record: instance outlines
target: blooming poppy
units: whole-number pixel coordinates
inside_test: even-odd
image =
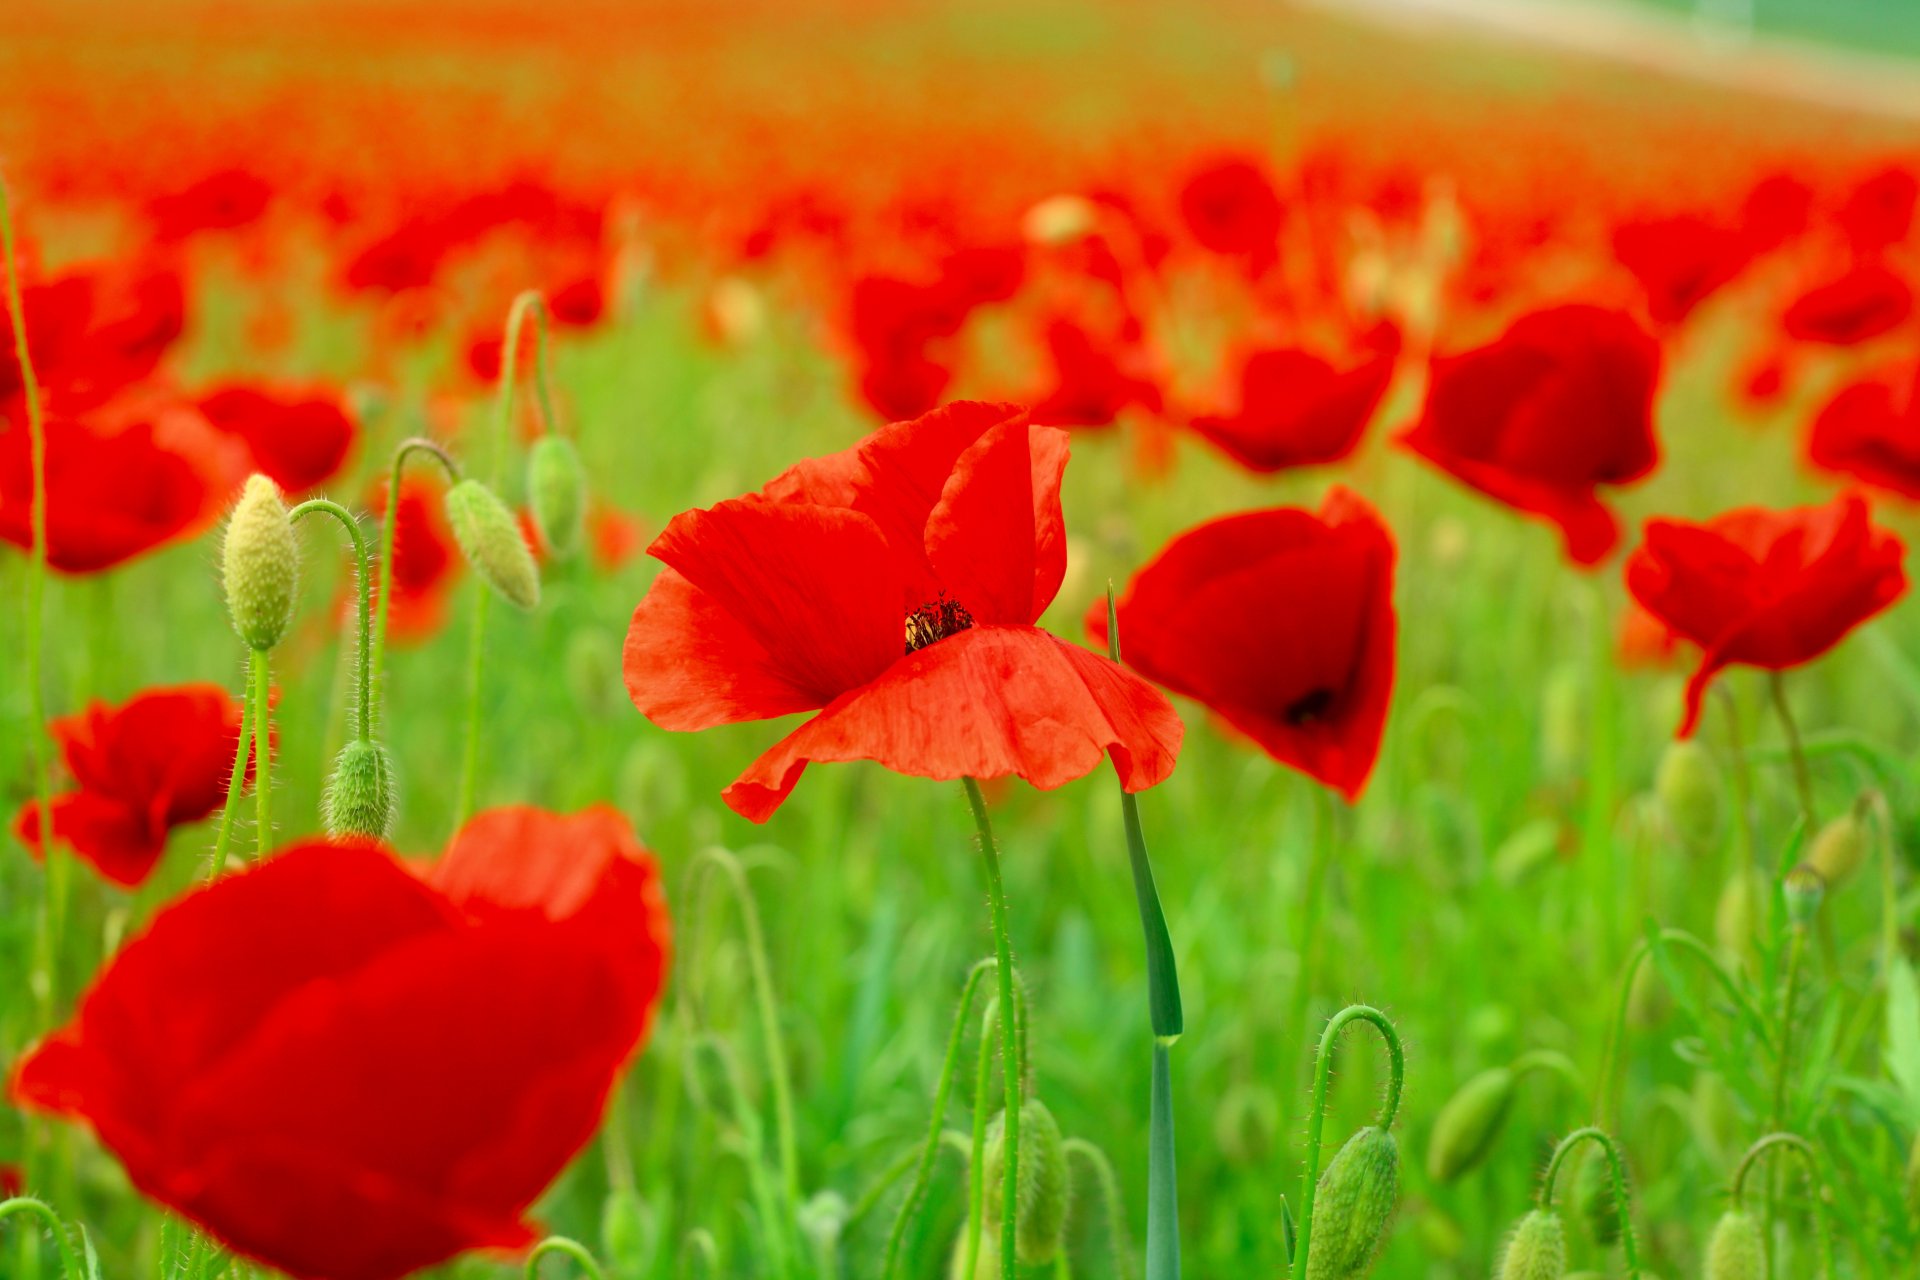
[[[1920,200],[1920,176],[1900,166],[1889,166],[1861,181],[1849,195],[1835,218],[1856,254],[1874,254],[1905,241],[1911,232]]]
[[[217,429],[243,439],[251,455],[253,468],[271,477],[283,490],[296,494],[316,487],[335,476],[344,465],[355,439],[355,426],[338,396],[330,394],[276,391],[252,384],[234,383],[205,394],[197,401],[200,411]]]
[[[1913,294],[1906,282],[1884,265],[1870,262],[1857,265],[1837,279],[1806,291],[1788,307],[1781,320],[1786,334],[1799,341],[1841,346],[1853,345],[1881,335],[1899,326],[1912,314]]]
[[[1189,176],[1179,194],[1179,209],[1187,229],[1197,243],[1215,254],[1247,258],[1252,269],[1263,269],[1274,261],[1284,211],[1277,193],[1262,168],[1246,158],[1227,157],[1208,164]]]
[[[157,236],[163,240],[178,240],[202,231],[235,229],[255,222],[264,214],[274,192],[268,181],[243,169],[231,168],[211,173],[180,190],[148,201],[147,211]]]
[[[1673,325],[1682,321],[1707,298],[1740,273],[1752,258],[1752,242],[1741,230],[1726,227],[1696,215],[1686,214],[1627,223],[1616,229],[1613,239],[1615,256],[1646,291],[1650,318],[1658,325]]]
[[[619,816],[602,809],[570,817],[508,809],[475,817],[430,869],[412,870],[378,847],[305,843],[171,903],[109,963],[82,1000],[77,1016],[18,1063],[9,1092],[21,1104],[86,1120],[120,1159],[134,1185],[242,1253],[304,1280],[390,1280],[475,1247],[524,1247],[537,1236],[524,1211],[592,1135],[616,1076],[643,1041],[668,957],[668,932],[656,868]]]
[[[1355,449],[1392,381],[1398,358],[1398,333],[1355,365],[1342,369],[1317,354],[1294,348],[1258,350],[1247,357],[1241,368],[1238,406],[1232,414],[1196,416],[1190,422],[1193,429],[1246,468],[1260,473],[1337,461]]]
[[[799,463],[757,493],[677,516],[648,550],[666,566],[635,611],[624,649],[625,684],[637,708],[659,727],[683,731],[808,711],[819,711],[764,754],[723,793],[741,815],[762,822],[781,805],[809,762],[873,760],[897,772],[938,779],[1020,776],[1040,788],[1055,788],[1092,770],[1106,751],[1129,792],[1152,786],[1171,773],[1181,736],[1180,722],[1163,696],[1132,673],[1032,625],[1055,596],[1065,572],[1066,542],[1058,490],[1069,449],[1063,430],[1036,426],[1015,406],[963,402],[877,431],[848,451]]]
[[[1394,676],[1396,624],[1392,595],[1396,549],[1390,530],[1363,498],[1335,486],[1317,513],[1289,507],[1219,517],[1177,537],[1134,577],[1116,604],[1124,662],[1159,684],[1202,703],[1271,756],[1355,800],[1364,788],[1378,755]],[[1107,627],[1105,603],[1099,601],[1086,617],[1090,632],[1104,642]]]
[[[81,410],[105,401],[122,388],[148,374],[185,328],[185,285],[177,273],[136,264],[77,271],[25,288],[22,299],[30,354],[46,402],[57,410]],[[0,401],[18,397],[23,387],[9,315],[0,313]]]
[[[222,807],[234,763],[241,722],[241,706],[216,684],[193,684],[144,691],[118,707],[97,701],[79,714],[54,720],[50,728],[77,789],[52,797],[52,833],[110,882],[129,887],[140,885],[157,865],[173,828],[201,821]],[[38,803],[30,801],[19,810],[14,831],[37,856],[40,852],[41,826]]]
[[[1128,408],[1135,405],[1156,414],[1163,404],[1159,388],[1149,379],[1138,376],[1131,366],[1139,363],[1139,353],[1131,344],[1102,342],[1077,322],[1057,316],[1045,325],[1045,342],[1050,368],[1050,382],[1043,394],[1035,398],[1031,412],[1038,421],[1068,426],[1092,427],[1109,426]]]
[[[1625,313],[1584,305],[1568,305],[1524,315],[1492,344],[1434,361],[1422,419],[1399,442],[1467,484],[1519,510],[1548,518],[1560,527],[1569,555],[1582,566],[1600,561],[1619,540],[1617,520],[1595,494],[1600,485],[1626,485],[1651,473],[1658,459],[1652,412],[1660,368],[1660,346]]]
[[[1920,499],[1920,364],[1861,379],[1841,389],[1818,413],[1810,430],[1807,445],[1809,460],[1815,465],[1915,499]]]
[[[1777,511],[1754,507],[1732,510],[1701,524],[1670,520],[1647,521],[1642,544],[1627,561],[1626,581],[1631,594],[1655,618],[1705,651],[1686,688],[1686,709],[1678,736],[1690,737],[1698,722],[1706,686],[1717,672],[1732,663],[1779,671],[1807,662],[1828,650],[1857,626],[1888,607],[1905,592],[1904,546],[1897,536],[1871,523],[1867,503],[1857,495],[1844,495],[1825,505]]]

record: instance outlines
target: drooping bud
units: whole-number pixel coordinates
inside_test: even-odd
[[[1818,912],[1826,890],[1826,883],[1821,873],[1810,865],[1803,862],[1792,868],[1783,879],[1782,890],[1789,919],[1794,926],[1804,928],[1810,925]]]
[[[1356,1132],[1333,1157],[1319,1180],[1313,1210],[1306,1271],[1307,1280],[1358,1280],[1370,1271],[1393,1215],[1397,1197],[1398,1147],[1390,1132],[1370,1125]]]
[[[1867,856],[1868,846],[1864,824],[1850,811],[1825,825],[1815,838],[1807,858],[1808,864],[1821,875],[1829,888],[1836,889],[1858,869]]]
[[[1665,750],[1656,773],[1655,792],[1669,826],[1685,847],[1696,852],[1710,850],[1720,834],[1723,815],[1723,789],[1720,771],[1708,749],[1696,739],[1672,741]]]
[[[1762,1230],[1754,1216],[1742,1209],[1732,1208],[1722,1215],[1711,1234],[1706,1255],[1705,1280],[1760,1280],[1765,1274],[1765,1254]]]
[[[342,750],[323,794],[323,819],[328,835],[337,841],[372,842],[384,841],[391,833],[395,811],[392,766],[386,750],[376,741],[351,740]]]
[[[1715,916],[1715,938],[1722,951],[1733,956],[1745,956],[1752,950],[1756,917],[1753,875],[1750,870],[1740,869],[1726,882],[1716,903]]]
[[[1576,1173],[1572,1194],[1575,1211],[1586,1227],[1591,1239],[1602,1248],[1610,1247],[1620,1239],[1620,1222],[1609,1162],[1604,1154],[1589,1148]],[[1652,967],[1643,965],[1644,970]]]
[[[241,639],[254,651],[272,650],[291,625],[298,574],[298,557],[291,521],[277,486],[267,476],[256,473],[248,478],[228,523],[222,553],[223,585],[232,622]]]
[[[1485,1160],[1498,1136],[1514,1099],[1516,1083],[1512,1070],[1494,1067],[1471,1078],[1445,1103],[1437,1115],[1429,1139],[1426,1164],[1429,1175],[1436,1182],[1451,1182]]]
[[[569,559],[579,550],[584,536],[585,500],[585,477],[578,451],[570,439],[549,433],[541,436],[530,449],[528,460],[528,494],[534,520],[547,549],[557,559]]]
[[[1020,1156],[1016,1187],[1016,1257],[1024,1264],[1037,1266],[1051,1263],[1062,1247],[1070,1199],[1070,1178],[1061,1130],[1049,1109],[1037,1099],[1028,1098],[1020,1106]],[[1004,1111],[992,1120],[983,1160],[983,1185],[990,1189],[986,1199],[986,1221],[990,1236],[999,1230],[1000,1188],[1005,1174]]]
[[[1522,1219],[1507,1243],[1499,1271],[1499,1280],[1563,1280],[1566,1268],[1566,1247],[1564,1227],[1557,1213],[1549,1209],[1536,1209]]]
[[[464,479],[449,489],[445,496],[446,513],[462,551],[479,576],[514,605],[529,610],[538,605],[540,584],[537,566],[511,511],[492,491],[476,479]]]

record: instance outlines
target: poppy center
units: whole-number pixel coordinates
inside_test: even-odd
[[[974,626],[974,618],[965,606],[950,597],[943,591],[932,600],[922,604],[905,618],[905,652],[909,654]]]
[[[1333,689],[1323,686],[1314,689],[1292,702],[1285,709],[1284,718],[1289,725],[1303,727],[1324,718],[1331,708],[1336,696]]]

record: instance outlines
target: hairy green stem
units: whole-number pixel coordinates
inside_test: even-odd
[[[209,884],[224,873],[234,818],[238,807],[239,796],[245,785],[246,767],[252,752],[254,730],[256,726],[253,706],[252,665],[255,659],[253,652],[249,649],[247,678],[241,704],[242,716],[234,762],[218,828],[208,876]]]
[[[423,437],[411,437],[396,447],[390,467],[380,552],[379,597],[371,649],[370,678],[372,686],[378,687],[382,676],[392,589],[392,579],[396,546],[397,518],[404,464],[412,454],[422,453],[436,460],[445,472],[451,485],[460,479],[459,467],[450,454],[438,444]]]
[[[1587,1126],[1568,1134],[1555,1148],[1542,1181],[1539,1204],[1544,1211],[1552,1209],[1555,1184],[1559,1170],[1571,1152],[1583,1142],[1591,1141],[1601,1146],[1608,1166],[1614,1206],[1618,1216],[1623,1250],[1630,1280],[1637,1280],[1641,1270],[1636,1239],[1632,1227],[1628,1186],[1623,1159],[1616,1141],[1604,1130],[1596,1126]]]
[[[991,923],[995,941],[1000,1010],[1005,1101],[1003,1129],[1006,1156],[1003,1176],[1002,1277],[1009,1280],[1016,1276],[1016,1221],[1022,1099],[1021,1073],[1024,1053],[1014,996],[1014,971],[1006,897],[997,849],[986,806],[977,782],[968,777],[963,784],[978,832],[989,897]]]
[[[495,430],[495,451],[492,464],[492,473],[496,483],[503,474],[511,445],[509,434],[523,323],[529,312],[535,316],[535,389],[543,430],[551,430],[555,421],[551,397],[548,358],[547,312],[543,297],[537,290],[524,290],[511,303],[505,328],[494,410]]]
[[[1383,1130],[1390,1129],[1396,1116],[1404,1087],[1404,1049],[1393,1025],[1384,1013],[1372,1006],[1351,1005],[1336,1013],[1323,1031],[1316,1056],[1313,1093],[1303,1165],[1297,1242],[1290,1271],[1294,1280],[1304,1280],[1311,1243],[1313,1206],[1320,1172],[1321,1146],[1330,1085],[1333,1049],[1342,1032],[1356,1020],[1375,1026],[1386,1045],[1389,1061],[1389,1085],[1376,1124]]]
[[[1770,690],[1774,706],[1787,740],[1802,812],[1809,832],[1813,829],[1815,818],[1814,796],[1811,775],[1805,751],[1787,696],[1784,679],[1780,672],[1770,672]]]
[[[525,1280],[537,1280],[541,1260],[551,1254],[559,1254],[572,1259],[591,1280],[605,1280],[603,1272],[588,1250],[575,1240],[560,1236],[550,1236],[538,1243],[530,1252],[527,1258],[524,1271]]]
[[[485,583],[476,580],[473,585],[474,600],[469,631],[465,726],[460,779],[458,788],[454,831],[463,826],[472,813],[477,785],[479,744],[481,734],[480,709],[483,680],[485,632],[491,592]]]
[[[257,840],[257,854],[260,859],[266,858],[271,846],[271,828],[270,813],[272,741],[270,699],[270,656],[267,650],[254,650],[251,661],[255,725],[254,738],[259,748],[254,754]]]
[[[374,712],[371,678],[371,584],[369,580],[366,540],[356,519],[340,504],[324,498],[314,498],[298,503],[288,514],[289,521],[295,521],[312,512],[321,512],[333,516],[347,532],[354,549],[359,602],[358,671],[358,695],[355,736],[362,742],[370,741]]]
[[[1734,1209],[1742,1209],[1747,1177],[1759,1158],[1776,1149],[1787,1149],[1797,1154],[1802,1162],[1808,1183],[1810,1211],[1822,1260],[1823,1280],[1831,1280],[1835,1273],[1833,1241],[1825,1213],[1825,1188],[1817,1149],[1806,1139],[1798,1134],[1776,1130],[1757,1139],[1748,1149],[1736,1167],[1731,1183],[1731,1204]],[[1772,1235],[1769,1231],[1767,1238],[1771,1256]]]
[[[1111,1161],[1101,1148],[1087,1139],[1067,1138],[1062,1145],[1063,1153],[1069,1157],[1079,1156],[1093,1172],[1108,1222],[1112,1261],[1117,1280],[1130,1280],[1132,1273],[1131,1251],[1126,1226],[1124,1202],[1118,1177]]]
[[[997,996],[989,998],[982,1021],[975,1067],[974,1103],[971,1127],[968,1172],[968,1210],[965,1241],[960,1280],[974,1280],[977,1273],[979,1252],[984,1218],[984,1157],[989,1107],[993,1050],[996,1042],[996,1028],[1004,1029],[1004,1023],[1000,1021],[1001,1002]]]
[[[0,1202],[0,1221],[21,1214],[38,1216],[53,1237],[61,1259],[63,1274],[67,1280],[85,1280],[87,1274],[81,1267],[70,1236],[65,1224],[48,1204],[34,1197],[16,1196]]]

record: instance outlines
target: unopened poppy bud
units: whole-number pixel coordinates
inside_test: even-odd
[[[1576,1212],[1585,1225],[1592,1240],[1603,1248],[1612,1246],[1620,1238],[1620,1222],[1609,1162],[1605,1156],[1589,1149],[1589,1153],[1579,1166],[1573,1186],[1573,1201]],[[1643,971],[1651,966],[1642,965]]]
[[[1096,224],[1097,212],[1093,203],[1080,195],[1062,194],[1046,198],[1031,206],[1022,217],[1022,234],[1029,243],[1050,246],[1064,245],[1080,239],[1090,233]]]
[[[323,795],[323,818],[328,835],[337,840],[360,842],[380,842],[390,836],[395,812],[392,764],[386,751],[378,742],[353,740],[342,749]]]
[[[1070,1180],[1063,1139],[1057,1122],[1043,1102],[1029,1098],[1020,1105],[1020,1156],[1016,1187],[1016,1255],[1023,1264],[1039,1266],[1051,1263],[1062,1247],[1070,1199]],[[993,1119],[983,1159],[983,1186],[998,1189],[1005,1175],[1004,1111]],[[986,1218],[989,1228],[997,1230],[1000,1196],[996,1191],[987,1197]]]
[[[1825,825],[1815,838],[1807,859],[1808,864],[1821,875],[1829,888],[1837,888],[1857,870],[1865,859],[1868,847],[1864,824],[1851,811]]]
[[[610,1192],[603,1205],[601,1216],[600,1235],[603,1253],[611,1259],[631,1259],[651,1256],[660,1231],[657,1216],[648,1203],[632,1190]]]
[[[531,610],[539,601],[539,579],[537,567],[513,514],[491,490],[475,479],[464,479],[445,494],[445,508],[457,541],[469,563],[490,586],[519,608]]]
[[[1430,1134],[1426,1165],[1430,1177],[1437,1182],[1451,1182],[1485,1160],[1498,1136],[1514,1098],[1516,1082],[1513,1072],[1505,1068],[1492,1068],[1472,1077],[1441,1107]]]
[[[1312,1225],[1306,1271],[1307,1280],[1358,1280],[1369,1272],[1392,1219],[1397,1195],[1398,1153],[1394,1137],[1384,1129],[1369,1125],[1355,1133],[1333,1158],[1319,1180],[1312,1215]]]
[[[1685,847],[1698,852],[1709,849],[1717,839],[1721,828],[1723,791],[1720,771],[1708,749],[1695,739],[1672,741],[1665,750],[1656,773],[1655,792],[1669,826]]]
[[[585,477],[578,451],[568,438],[546,433],[533,444],[528,456],[528,495],[536,526],[549,552],[557,559],[570,558],[578,551],[584,537]]]
[[[1499,1280],[1563,1280],[1566,1267],[1566,1248],[1564,1227],[1557,1213],[1548,1209],[1536,1209],[1523,1218],[1508,1241],[1499,1271]]]
[[[1760,1280],[1765,1274],[1765,1256],[1762,1231],[1756,1219],[1745,1210],[1734,1208],[1722,1214],[1711,1235],[1706,1255],[1705,1280]]]
[[[1752,872],[1740,869],[1726,882],[1716,904],[1714,925],[1716,941],[1724,952],[1734,956],[1745,956],[1752,947],[1755,922],[1755,898]]]
[[[1784,878],[1782,889],[1789,920],[1796,927],[1807,927],[1817,914],[1825,893],[1826,883],[1820,872],[1804,862],[1792,868]]]
[[[291,521],[277,486],[267,476],[256,473],[248,478],[228,523],[222,553],[223,585],[232,622],[241,639],[254,651],[270,650],[279,642],[291,624],[298,574],[298,558]]]

